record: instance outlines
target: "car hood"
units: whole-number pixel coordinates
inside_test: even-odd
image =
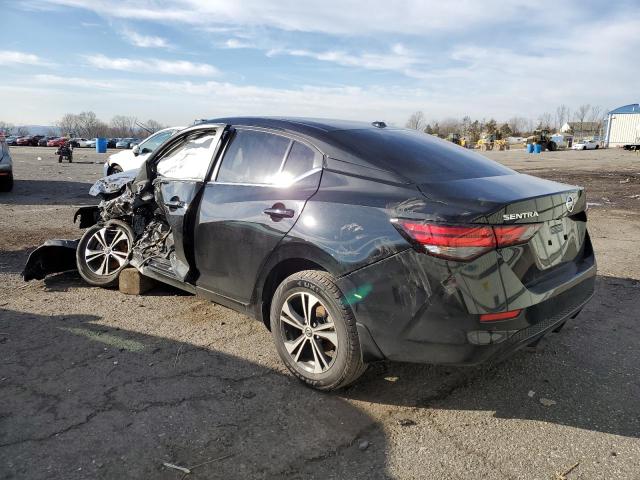
[[[118,192],[124,186],[134,180],[139,170],[128,170],[126,171],[114,174],[104,177],[95,182],[93,186],[89,189],[89,194],[93,196],[97,196],[101,194],[109,194]]]
[[[133,152],[130,150],[125,150],[113,154],[109,156],[109,163],[114,162],[118,163],[119,161],[123,161],[127,159],[129,159],[133,156]]]

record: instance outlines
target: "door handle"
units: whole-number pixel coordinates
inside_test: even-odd
[[[290,218],[294,217],[295,213],[294,210],[285,208],[284,206],[274,206],[266,209],[262,212],[272,217],[273,219]]]
[[[178,197],[174,197],[169,200],[170,201],[164,202],[164,205],[168,207],[170,209],[176,209],[181,208],[185,206],[185,202],[181,201]]]

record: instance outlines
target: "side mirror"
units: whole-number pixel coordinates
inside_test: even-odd
[[[135,155],[133,156],[138,156],[140,152],[140,150],[139,145],[135,145],[132,150],[132,153]]]

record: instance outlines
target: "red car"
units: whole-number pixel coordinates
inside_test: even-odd
[[[68,140],[67,138],[61,137],[60,138],[56,138],[48,141],[47,144],[48,147],[59,147],[65,144]]]
[[[40,135],[30,136],[32,135],[29,135],[18,138],[16,142],[16,145],[21,146],[38,146],[38,143],[40,139],[44,137],[45,136]]]

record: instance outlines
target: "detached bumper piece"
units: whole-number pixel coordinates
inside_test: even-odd
[[[36,280],[40,280],[53,273],[57,273],[76,269],[76,252],[79,240],[49,240],[32,252],[29,256],[22,275],[25,281]]]

